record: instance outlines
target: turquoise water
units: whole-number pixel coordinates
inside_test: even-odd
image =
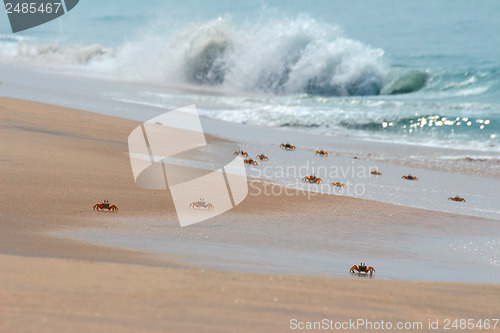
[[[191,89],[182,102],[196,103],[204,115],[235,122],[296,129],[327,135],[352,135],[369,139],[451,147],[464,147],[485,151],[500,151],[500,2],[484,1],[479,4],[468,1],[421,1],[417,3],[393,1],[348,3],[343,1],[211,1],[122,1],[84,0],[72,11],[59,19],[21,33],[11,34],[5,13],[0,23],[0,54],[4,59],[45,65],[72,73],[108,77],[165,87],[165,94],[148,92],[142,85],[135,96],[120,96],[168,108],[180,106],[170,91],[173,86]]]

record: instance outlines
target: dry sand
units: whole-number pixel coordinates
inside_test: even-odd
[[[208,331],[212,332],[261,331],[288,331],[292,317],[304,322],[326,318],[338,321],[361,318],[389,321],[423,321],[423,331],[428,331],[428,320],[444,319],[470,318],[481,319],[498,317],[500,306],[500,285],[372,280],[368,279],[289,276],[213,271],[194,269],[174,256],[158,256],[150,253],[108,248],[47,236],[46,231],[90,225],[97,229],[109,226],[100,224],[105,213],[100,214],[91,210],[92,205],[105,199],[119,202],[120,212],[113,214],[113,218],[163,216],[176,219],[168,191],[141,190],[134,184],[127,152],[127,136],[139,124],[131,121],[48,105],[10,99],[1,98],[1,200],[0,204],[1,330],[7,332],[65,332]],[[332,215],[324,203],[328,200],[337,200],[336,216],[362,220],[370,216],[391,214],[397,220],[416,214],[429,216],[437,213],[350,198],[322,195],[313,198],[306,206],[302,197],[248,197],[246,201],[228,214],[252,216],[282,214],[285,206],[287,215],[310,213]]]

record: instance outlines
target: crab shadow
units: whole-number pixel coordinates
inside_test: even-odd
[[[364,273],[352,272],[354,273],[350,273],[352,277],[353,276],[360,278],[368,278],[372,279],[373,277],[373,275],[371,274]]]

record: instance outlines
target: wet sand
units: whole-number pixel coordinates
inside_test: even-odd
[[[346,273],[344,278],[290,274],[266,274],[213,270],[185,259],[182,255],[139,250],[131,246],[110,248],[99,242],[81,241],[81,230],[92,230],[96,233],[144,232],[144,228],[163,228],[179,234],[207,235],[201,228],[212,228],[209,238],[223,233],[233,221],[255,222],[256,228],[264,228],[268,220],[279,220],[278,229],[296,229],[295,234],[306,233],[305,223],[326,225],[325,219],[349,221],[342,228],[356,223],[366,225],[378,219],[386,224],[407,225],[423,220],[433,229],[432,221],[465,219],[459,215],[440,213],[358,199],[320,194],[307,201],[304,195],[282,196],[249,196],[241,205],[214,221],[207,221],[188,229],[178,227],[169,192],[139,189],[134,183],[127,153],[127,136],[138,122],[48,105],[2,98],[0,102],[1,118],[1,218],[0,247],[2,328],[6,332],[53,331],[97,331],[116,332],[149,331],[287,331],[292,317],[304,322],[324,319],[343,320],[362,318],[389,321],[423,321],[425,332],[428,319],[491,318],[498,314],[500,290],[499,284],[424,282],[355,278]],[[92,206],[105,199],[121,208],[117,213],[92,212]],[[280,234],[262,238],[263,245],[271,245]],[[494,223],[490,220],[468,217],[469,221]],[[237,238],[239,228],[229,234]],[[63,232],[65,237],[54,237]]]

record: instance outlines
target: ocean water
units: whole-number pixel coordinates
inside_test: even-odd
[[[26,62],[46,69],[65,73],[137,82],[137,93],[112,97],[116,99],[169,109],[195,103],[204,115],[233,122],[283,128],[333,136],[344,135],[376,140],[500,152],[500,2],[492,0],[478,4],[468,1],[438,2],[360,1],[353,3],[342,1],[188,1],[180,2],[151,0],[135,1],[85,0],[63,17],[25,32],[12,34],[5,13],[0,22],[0,55],[3,61]],[[148,90],[148,86],[164,87],[164,92]]]

